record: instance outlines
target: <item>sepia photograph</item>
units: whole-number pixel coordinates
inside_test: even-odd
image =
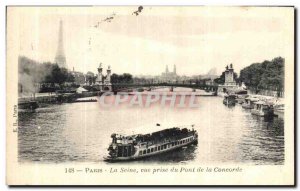
[[[139,6],[26,6],[7,6],[7,21],[7,94],[7,184],[12,185],[198,185],[294,185],[294,180],[294,54],[294,7],[257,7],[251,6],[233,7],[185,6]]]

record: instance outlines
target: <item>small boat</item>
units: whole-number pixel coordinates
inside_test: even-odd
[[[236,105],[234,104],[238,101],[236,101],[237,96],[234,94],[229,94],[228,96],[228,94],[224,96],[223,103],[224,105],[231,106]]]
[[[104,160],[109,162],[124,161],[135,160],[157,155],[173,151],[180,148],[187,146],[191,144],[197,144],[198,140],[198,134],[194,129],[190,130],[186,128],[181,128],[176,127],[172,128],[166,129],[160,131],[154,132],[150,134],[139,134],[128,136],[124,136],[116,134],[115,133],[111,135],[112,141],[108,148],[109,154]]]
[[[248,109],[253,109],[254,107],[254,103],[258,101],[259,101],[259,99],[254,97],[247,97],[246,99],[245,97],[244,103],[242,105],[243,108]]]
[[[266,102],[262,101],[258,101],[254,103],[254,108],[251,110],[251,114],[259,116],[264,116],[262,117],[270,116],[274,116],[274,109],[273,105],[267,104]]]

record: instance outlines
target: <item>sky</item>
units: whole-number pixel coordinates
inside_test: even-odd
[[[130,73],[134,75],[160,75],[168,65],[170,71],[175,63],[178,75],[196,75],[205,74],[211,69],[215,67],[219,76],[226,66],[232,63],[236,72],[253,63],[272,59],[279,56],[285,57],[287,53],[286,44],[292,44],[291,39],[286,37],[293,31],[293,8],[261,7],[257,8],[251,7],[166,7],[151,7],[145,6],[137,15],[132,12],[138,11],[138,6],[118,6],[116,7],[16,7],[8,9],[8,16],[13,15],[18,19],[12,20],[19,27],[15,34],[19,39],[19,54],[41,62],[54,62],[58,44],[59,21],[63,20],[64,34],[64,47],[68,68],[83,72],[91,71],[96,73],[100,61],[105,70],[110,65],[113,73]],[[112,16],[112,19],[104,20]]]

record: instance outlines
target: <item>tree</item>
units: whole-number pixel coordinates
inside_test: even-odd
[[[111,83],[114,83],[112,84],[117,83],[118,83],[118,79],[119,81],[118,77],[120,77],[116,74],[114,72],[111,76]]]
[[[224,84],[225,82],[225,72],[222,72],[221,76],[215,79],[214,80],[215,83],[220,84]]]
[[[61,85],[62,83],[66,82],[66,81],[68,77],[67,70],[64,68],[60,68],[56,63],[53,67],[50,76],[51,74],[50,80],[51,78],[52,83],[57,83]]]
[[[36,90],[33,88],[37,82],[43,86],[46,84],[52,84],[53,88],[55,83],[62,84],[65,82],[74,82],[74,77],[71,72],[69,72],[66,68],[62,68],[57,65],[50,62],[48,62],[40,63],[23,56],[20,56],[18,61],[19,61],[18,65],[19,75],[19,83],[22,88],[22,90],[31,92]]]
[[[94,84],[96,81],[97,76],[90,75],[86,75],[86,79],[89,85],[90,84]]]
[[[128,73],[123,73],[125,74],[120,75],[113,73],[111,76],[111,82],[114,83],[133,83],[133,79],[132,75]]]
[[[67,73],[67,77],[66,82],[75,82],[75,78],[71,73]]]
[[[261,63],[255,63],[241,70],[240,75],[240,80],[245,83],[246,86],[256,89],[256,90],[261,89],[266,89],[273,90],[282,89],[284,85],[284,59],[280,57],[277,57],[270,61],[265,61]]]

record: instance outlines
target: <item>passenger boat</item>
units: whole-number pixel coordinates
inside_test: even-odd
[[[196,144],[198,141],[198,135],[195,129],[190,130],[186,128],[181,128],[176,127],[172,128],[166,129],[160,131],[154,132],[150,134],[139,134],[128,136],[124,136],[116,134],[111,134],[112,142],[108,147],[109,155],[104,160],[112,162],[117,161],[122,161],[135,160],[144,158],[169,152],[182,147],[192,144]]]
[[[254,103],[254,107],[251,111],[251,114],[261,116],[274,116],[274,109],[273,105],[270,105],[263,101],[259,101]]]
[[[234,94],[227,95],[229,94],[225,95],[223,100],[223,104],[229,106],[236,105],[234,104],[238,101],[236,101],[237,96]]]
[[[247,97],[246,99],[245,97],[244,103],[242,105],[243,108],[248,109],[253,109],[254,107],[254,103],[260,100],[257,98],[251,97]]]

